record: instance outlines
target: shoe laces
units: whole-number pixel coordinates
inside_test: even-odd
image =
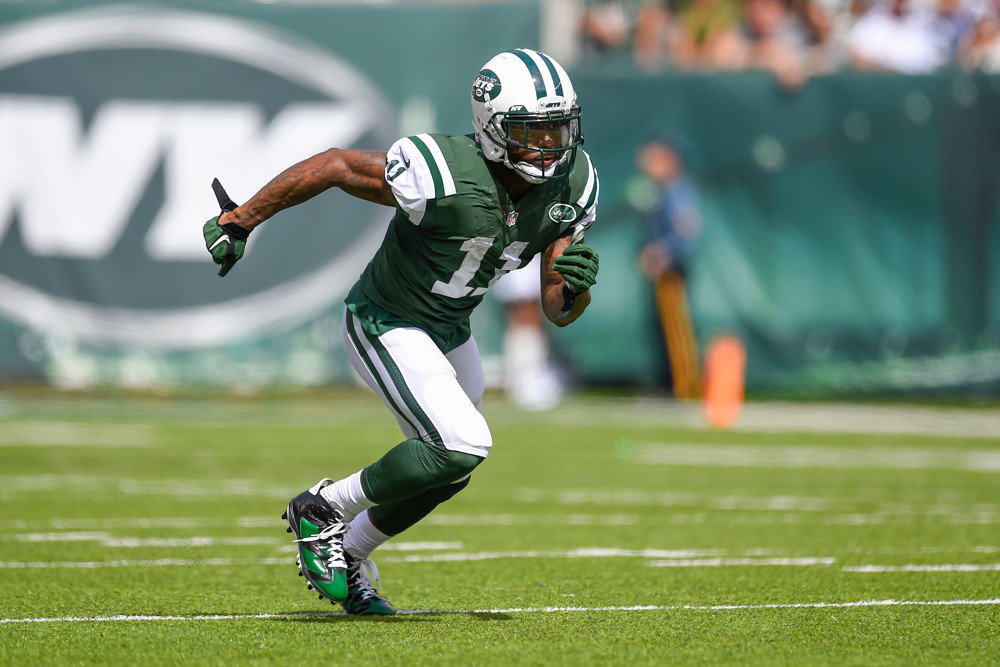
[[[323,550],[327,553],[326,563],[328,567],[346,569],[347,565],[342,545],[342,540],[347,528],[346,524],[341,521],[336,520],[325,527],[315,535],[303,537],[293,541],[297,543],[317,543],[321,546],[329,547],[335,539],[338,543],[338,549],[328,548]]]
[[[374,561],[370,560],[363,560],[359,561],[353,561],[348,570],[348,574],[349,584],[351,588],[357,590],[360,594],[362,600],[366,600],[378,596],[377,590],[372,583],[372,577],[377,586],[381,589],[381,584],[378,569]],[[371,579],[369,576],[369,569],[371,573]]]

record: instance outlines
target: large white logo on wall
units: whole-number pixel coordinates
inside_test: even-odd
[[[125,69],[132,53],[192,55],[219,68],[220,86],[225,88],[226,67],[239,68],[240,81],[252,89],[254,71],[308,93],[300,100],[254,102],[252,91],[214,100],[208,91],[196,99],[112,94],[84,105],[70,91],[65,95],[0,92],[0,246],[11,236],[38,262],[57,260],[70,277],[89,262],[90,270],[108,260],[131,225],[141,229],[143,264],[132,263],[128,275],[114,275],[110,264],[97,273],[108,286],[131,282],[133,291],[168,294],[172,285],[186,281],[187,303],[166,297],[164,307],[150,308],[130,299],[128,305],[68,297],[31,280],[23,269],[15,278],[0,264],[0,312],[15,321],[82,341],[168,348],[202,347],[296,325],[332,305],[356,279],[381,238],[391,210],[371,205],[351,218],[359,231],[348,240],[328,241],[314,228],[273,220],[252,237],[248,255],[221,287],[201,238],[200,225],[218,209],[209,185],[217,175],[237,201],[244,200],[284,167],[331,146],[350,147],[363,138],[373,143],[364,148],[386,148],[393,137],[392,113],[368,80],[335,56],[258,25],[219,16],[138,8],[115,8],[58,15],[19,24],[0,32],[0,71],[73,54],[111,53]],[[269,243],[284,244],[283,261],[253,262],[262,251],[253,248],[265,232]],[[137,208],[154,186],[157,193],[155,214],[135,222]],[[293,243],[304,239],[314,254],[306,266],[297,266]],[[254,288],[240,287],[240,271],[258,275]],[[143,285],[149,273],[141,267],[155,268],[157,285]],[[83,72],[99,81],[101,72]],[[102,81],[112,91],[118,81]],[[322,220],[329,229],[339,221]],[[11,234],[16,216],[19,234]],[[131,74],[120,77],[127,88]],[[317,260],[316,246],[326,253]]]

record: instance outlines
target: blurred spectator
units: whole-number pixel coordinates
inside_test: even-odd
[[[904,73],[929,73],[952,63],[995,72],[1000,66],[1000,56],[992,54],[1000,29],[996,3],[1000,0],[981,0],[991,6],[978,17],[963,3],[977,0],[587,0],[581,32],[584,47],[592,53],[631,53],[636,64],[649,72],[669,68],[709,71],[751,69],[770,69],[784,87],[797,87],[813,74],[830,72],[846,67]]]
[[[932,26],[932,15],[928,12],[911,6],[910,0],[877,0],[876,4],[863,14],[851,29],[848,38],[852,66],[861,69],[891,71],[912,74],[932,72],[944,63]]]
[[[796,0],[793,6],[786,0],[680,0],[675,12],[671,10],[672,2],[660,0],[646,3],[638,13],[634,50],[635,61],[643,69],[654,70],[669,66],[684,69],[718,70],[765,69],[772,71],[784,86],[793,87],[801,84],[811,72],[832,70],[833,57],[822,61],[813,54],[825,49],[833,33],[833,20],[812,0]]]
[[[964,41],[975,25],[975,18],[972,12],[962,5],[962,0],[937,0],[936,8],[931,21],[931,30],[936,40],[941,59],[943,64],[950,64],[956,62],[960,44]]]
[[[648,217],[648,240],[640,250],[638,259],[640,270],[653,283],[662,334],[669,362],[670,383],[675,397],[679,399],[694,399],[700,397],[701,385],[697,344],[687,304],[686,277],[691,251],[701,231],[702,221],[699,196],[695,185],[685,170],[683,153],[678,142],[668,137],[661,137],[642,144],[636,155],[637,166],[654,187],[654,195],[646,212]]]
[[[628,52],[632,44],[640,0],[587,0],[584,7],[580,28],[581,46],[583,51],[588,53],[607,54],[617,52]]]
[[[503,341],[504,371],[504,387],[507,396],[522,409],[533,411],[541,411],[553,408],[561,401],[565,392],[563,377],[551,358],[548,338],[544,323],[541,302],[541,280],[540,276],[541,254],[534,257],[530,263],[501,277],[492,290],[505,308],[505,329]]]
[[[791,0],[790,12],[797,17],[806,35],[804,66],[809,73],[826,73],[840,69],[848,63],[848,51],[846,41],[847,28],[855,22],[851,10],[862,6],[866,9],[869,5],[867,0],[853,0],[843,9],[829,0],[825,4],[817,0]]]
[[[637,14],[633,54],[636,64],[644,70],[655,71],[675,64],[682,56],[676,53],[682,39],[679,24],[671,9],[672,0],[653,0],[642,5]]]
[[[794,13],[790,12],[784,0],[744,0],[740,52],[737,64],[743,68],[767,69],[773,72],[781,84],[787,87],[796,87],[802,84],[807,76],[805,57],[809,37],[804,25]]]
[[[1000,73],[1000,8],[998,4],[999,0],[995,0],[985,4],[981,9],[972,29],[966,34],[958,46],[956,58],[960,66],[968,70],[978,70],[993,74]]]
[[[680,0],[676,10],[676,42],[671,49],[674,65],[683,68],[731,69],[740,66],[741,50],[740,24],[742,13],[738,0]]]

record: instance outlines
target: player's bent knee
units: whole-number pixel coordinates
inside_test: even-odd
[[[471,473],[484,459],[480,457],[462,452],[443,450],[444,455],[441,460],[440,469],[440,477],[443,485],[457,486],[464,478],[468,484],[468,477]]]
[[[427,492],[432,502],[439,504],[450,499],[462,490],[469,484],[471,477],[467,474],[464,478],[457,482],[432,489]]]
[[[441,429],[439,433],[441,443],[445,449],[451,452],[459,452],[474,455],[481,458],[486,457],[492,445],[492,435],[485,419],[479,412],[473,412],[447,430]]]

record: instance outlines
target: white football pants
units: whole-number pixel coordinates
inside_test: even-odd
[[[473,337],[447,354],[441,352],[427,333],[417,328],[396,328],[376,337],[365,332],[357,318],[349,309],[345,308],[343,327],[345,350],[355,370],[368,386],[372,388],[394,415],[405,437],[418,439],[456,451],[486,458],[492,443],[492,437],[485,419],[480,412],[485,383],[478,347]]]

